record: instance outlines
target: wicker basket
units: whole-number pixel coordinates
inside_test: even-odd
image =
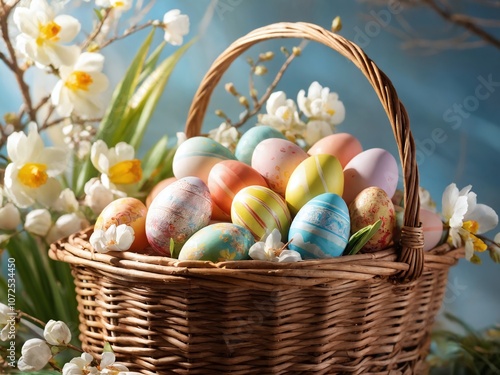
[[[400,244],[376,253],[284,264],[255,261],[231,261],[220,263],[197,261],[180,261],[170,258],[129,253],[91,254],[89,240],[92,229],[75,234],[52,245],[49,257],[71,264],[75,281],[80,317],[80,336],[84,349],[99,356],[105,343],[110,343],[118,359],[134,370],[147,374],[374,374],[425,374],[425,360],[430,344],[430,331],[444,296],[449,268],[463,255],[463,249],[450,249],[446,244],[424,253],[422,249],[422,232],[419,226],[418,170],[415,160],[415,148],[406,112],[389,80],[357,45],[316,25],[301,23],[279,23],[258,29],[237,40],[217,58],[203,80],[191,106],[186,131],[188,137],[199,134],[211,93],[225,71],[237,57],[255,43],[272,38],[303,38],[322,43],[352,61],[367,78],[379,97],[394,131],[405,178],[405,215]]]

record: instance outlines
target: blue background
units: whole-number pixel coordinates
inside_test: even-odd
[[[485,203],[500,212],[499,186],[500,128],[500,50],[487,45],[474,49],[448,48],[432,51],[428,49],[405,48],[403,39],[393,31],[400,30],[398,21],[403,14],[418,35],[436,39],[461,35],[460,29],[451,27],[428,9],[405,10],[401,14],[386,6],[373,8],[361,2],[317,0],[219,0],[209,24],[175,69],[148,131],[142,153],[161,135],[168,134],[174,142],[175,132],[183,130],[191,100],[199,84],[212,62],[231,42],[255,28],[279,21],[308,21],[329,28],[334,17],[340,15],[343,23],[342,35],[358,43],[364,50],[391,79],[410,116],[411,126],[417,146],[421,186],[427,188],[439,205],[442,192],[449,183],[456,182],[459,188],[472,184],[480,203]],[[314,80],[338,93],[346,108],[346,119],[337,130],[354,134],[366,148],[383,147],[397,155],[395,142],[386,116],[373,90],[359,70],[337,53],[321,45],[309,42],[302,56],[294,61],[277,88],[295,100],[299,89],[307,89]],[[485,253],[482,266],[473,265],[463,260],[451,270],[444,308],[478,329],[500,322],[499,265],[493,264]],[[257,80],[258,87],[263,91],[283,61],[278,51],[281,45],[290,48],[301,41],[281,40],[262,44],[252,49],[235,62],[220,83],[233,82],[242,93],[247,92],[248,68],[244,58],[269,50],[276,51],[276,61],[269,64],[270,74]],[[106,57],[106,71],[113,83],[117,83],[146,34],[142,33],[103,50]],[[161,18],[166,11],[176,7],[191,17],[191,31],[187,39],[198,33],[200,24],[210,0],[161,1],[156,2],[147,18]],[[204,128],[205,132],[219,125],[221,121],[212,113],[219,107],[235,119],[241,109],[220,87],[212,97]],[[462,10],[500,20],[500,9],[485,11],[477,7],[465,8],[465,1]],[[17,109],[10,94],[2,88],[0,112]],[[483,80],[499,82],[488,91],[476,91]],[[2,86],[15,83],[1,71]],[[458,104],[465,108],[461,114],[456,111]],[[166,55],[176,48],[167,46]],[[439,141],[432,136],[440,132]],[[157,33],[158,42],[162,39],[161,33]],[[488,235],[494,236],[498,229]]]

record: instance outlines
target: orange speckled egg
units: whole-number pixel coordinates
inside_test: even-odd
[[[349,212],[351,223],[351,235],[359,230],[369,225],[374,224],[377,220],[381,219],[381,226],[375,235],[366,243],[362,249],[363,252],[372,252],[384,249],[392,242],[396,224],[396,218],[394,205],[385,191],[378,187],[373,186],[362,190],[349,205]]]
[[[145,204],[137,198],[129,197],[122,198],[118,198],[107,205],[99,215],[94,226],[95,229],[106,230],[113,224],[117,225],[125,224],[133,228],[135,238],[129,250],[136,252],[143,252],[148,247],[148,243],[145,230],[145,222],[147,214],[147,208]]]
[[[231,206],[234,196],[242,189],[248,186],[256,185],[266,187],[268,186],[263,176],[250,166],[240,161],[232,160],[226,160],[214,165],[211,170],[208,177],[208,186],[213,201],[225,214],[230,216],[231,212]]]
[[[251,166],[261,174],[265,179],[269,187],[275,192],[283,196],[285,195],[286,187],[292,173],[299,164],[309,156],[305,151],[296,144],[286,139],[270,138],[262,141],[258,144],[253,152]]]
[[[348,133],[335,133],[321,139],[311,146],[307,152],[309,155],[326,154],[332,155],[338,158],[342,167],[345,167],[352,158],[363,151],[362,145],[356,137]]]
[[[147,207],[149,207],[152,201],[158,194],[164,188],[177,180],[175,177],[170,177],[160,181],[152,188],[145,201]]]

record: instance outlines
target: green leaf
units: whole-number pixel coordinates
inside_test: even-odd
[[[145,184],[150,183],[155,180],[155,177],[158,173],[157,169],[161,163],[163,163],[169,151],[168,148],[168,136],[164,136],[152,147],[151,147],[142,159],[141,165],[143,170],[143,175],[142,179],[140,183],[141,189]]]
[[[139,82],[143,82],[145,78],[151,74],[154,70],[156,67],[162,52],[167,43],[164,40],[150,55],[147,59],[144,65],[144,67],[139,78]]]
[[[364,245],[368,242],[379,229],[382,223],[380,219],[374,223],[363,228],[359,230],[350,237],[349,241],[345,250],[343,254],[346,255],[353,255],[360,251]]]

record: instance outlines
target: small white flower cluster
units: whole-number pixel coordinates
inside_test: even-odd
[[[293,250],[285,249],[286,245],[281,242],[281,233],[276,228],[261,241],[256,242],[249,250],[249,255],[252,259],[275,262],[297,262],[302,260],[300,253]]]
[[[492,208],[486,205],[477,203],[477,195],[471,191],[472,187],[471,184],[460,190],[459,190],[455,183],[451,183],[445,190],[442,197],[442,213],[445,223],[449,228],[449,242],[456,247],[465,246],[465,256],[468,261],[477,261],[475,252],[483,252],[488,249],[488,245],[478,236],[495,228],[498,224],[498,216]],[[500,248],[495,244],[490,249],[494,259],[500,260]],[[500,238],[500,233],[494,237],[494,242],[499,244]]]
[[[100,253],[105,253],[109,251],[125,251],[130,248],[135,238],[134,229],[130,226],[123,224],[118,225],[112,224],[107,230],[95,229],[89,239],[89,242],[96,251]]]
[[[274,127],[293,140],[303,140],[310,146],[320,139],[331,134],[335,131],[335,127],[344,121],[345,115],[345,108],[342,101],[340,101],[337,93],[331,92],[328,87],[324,87],[315,81],[310,86],[306,95],[305,90],[300,90],[297,97],[297,106],[292,99],[287,99],[286,95],[283,91],[279,91],[272,93],[266,103],[266,108],[267,114],[260,114],[258,120],[260,124]],[[301,118],[301,114],[307,118],[304,122]]]
[[[54,346],[63,350],[69,346],[72,338],[71,332],[67,324],[62,321],[50,320],[45,326],[43,332],[43,339],[39,338],[33,338],[26,341],[23,345],[21,351],[21,356],[17,362],[18,369],[23,372],[38,371],[43,369],[60,350],[54,350]],[[65,364],[62,370],[62,374],[67,375],[105,374],[122,375],[138,375],[139,373],[129,371],[127,367],[122,364],[115,362],[115,355],[111,352],[103,352],[99,365],[90,354],[84,352],[78,357],[73,358],[71,361]],[[11,311],[7,305],[0,303],[0,318],[1,340],[6,342],[9,328],[10,315]],[[79,348],[72,347],[74,350]]]

